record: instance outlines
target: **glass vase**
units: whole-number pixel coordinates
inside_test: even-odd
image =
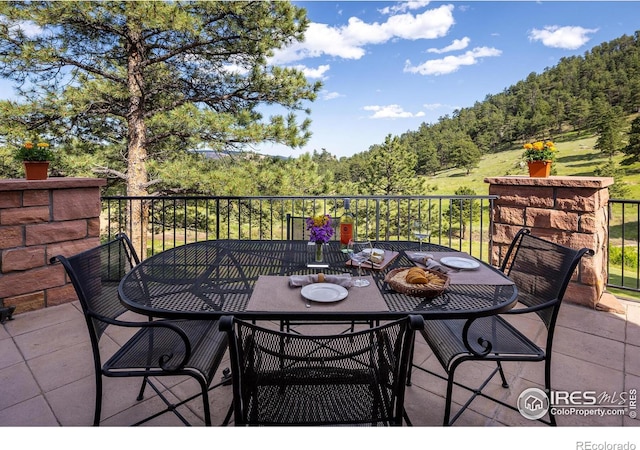
[[[320,242],[318,242],[314,245],[316,246],[315,251],[315,261],[318,262],[322,262],[323,260],[323,254],[324,244]]]

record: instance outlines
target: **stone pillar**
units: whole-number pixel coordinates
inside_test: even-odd
[[[614,182],[613,178],[605,177],[555,176],[545,178],[533,178],[525,176],[504,176],[484,179],[490,184],[489,194],[501,197],[495,201],[492,216],[494,221],[492,263],[499,264],[506,253],[508,246],[519,229],[526,227],[532,230],[532,234],[572,248],[588,247],[595,252],[593,257],[583,257],[565,294],[565,300],[595,308],[603,294],[607,279],[608,205],[609,194],[608,187]]]
[[[58,255],[68,256],[100,244],[101,187],[106,185],[106,180],[90,178],[54,178],[38,181],[28,181],[24,179],[0,179],[0,307],[16,306],[15,314],[72,301],[77,298],[72,286],[68,282],[63,268],[60,264],[50,265],[49,258]]]

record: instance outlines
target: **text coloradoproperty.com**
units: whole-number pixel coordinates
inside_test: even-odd
[[[627,408],[604,408],[600,407],[596,408],[592,407],[588,408],[566,407],[562,407],[558,408],[554,407],[555,408],[551,408],[551,413],[558,416],[567,415],[590,416],[616,416],[625,415],[627,411]]]

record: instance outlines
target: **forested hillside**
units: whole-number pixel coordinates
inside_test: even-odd
[[[582,56],[562,59],[557,65],[535,73],[498,93],[492,94],[470,107],[457,110],[450,116],[441,117],[435,124],[422,124],[418,129],[399,136],[388,135],[384,141],[350,157],[337,158],[322,149],[290,159],[261,156],[251,152],[230,154],[219,158],[209,158],[185,149],[147,162],[150,177],[149,192],[154,194],[255,195],[273,195],[369,194],[382,195],[405,194],[428,194],[438,189],[431,176],[453,170],[470,181],[481,160],[497,153],[509,154],[510,161],[524,142],[541,139],[553,139],[560,147],[569,140],[587,139],[591,150],[590,157],[601,153],[609,163],[608,169],[599,175],[616,176],[620,173],[618,163],[625,154],[627,164],[640,160],[640,119],[633,120],[640,110],[640,30],[633,36],[625,36],[593,48]],[[53,166],[53,175],[78,176],[110,176],[110,171],[122,169],[123,142],[103,142],[98,149],[83,142],[80,135],[60,148]],[[11,158],[12,148],[0,145],[0,176],[21,177],[21,165]],[[110,177],[108,193],[125,194],[125,185],[116,177]],[[590,171],[595,169],[594,164],[588,164]]]
[[[455,111],[452,116],[442,117],[435,125],[424,124],[416,131],[407,133],[401,137],[418,155],[417,172],[424,174],[433,173],[444,168],[473,166],[479,156],[506,150],[525,141],[551,139],[569,130],[598,133],[603,131],[614,118],[618,120],[619,132],[625,132],[624,124],[620,119],[637,112],[640,107],[640,31],[633,36],[623,36],[613,41],[597,46],[580,57],[563,58],[556,66],[546,69],[540,74],[532,73],[526,78],[496,94],[487,96],[485,100],[470,107]],[[621,151],[626,142],[623,138],[615,149],[602,149],[612,152]]]

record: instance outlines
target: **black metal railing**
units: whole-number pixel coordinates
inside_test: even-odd
[[[640,246],[640,201],[634,200],[610,199],[608,205],[608,250],[607,267],[608,277],[607,286],[632,291],[640,291],[640,268],[639,264]]]
[[[134,223],[147,228],[146,248],[137,248],[140,255],[144,257],[178,245],[207,239],[263,239],[282,240],[300,235],[292,230],[293,218],[328,213],[336,222],[344,213],[344,197],[177,197],[103,197],[102,235],[106,239],[123,230],[132,235],[142,231],[133,229]],[[429,223],[431,234],[429,241],[467,252],[484,261],[490,262],[493,224],[490,213],[496,196],[359,196],[351,198],[351,211],[355,217],[355,235],[378,241],[413,240],[410,224],[413,220],[420,219]],[[632,291],[640,292],[640,200],[609,199],[608,222],[607,286]],[[131,212],[145,209],[132,207],[137,203],[148,206],[149,221],[134,220]]]
[[[107,196],[102,198],[102,235],[106,239],[122,231],[132,234],[141,233],[141,229],[133,230],[133,223],[147,230],[146,244],[136,249],[142,257],[185,243],[211,239],[260,239],[281,240],[300,237],[301,230],[294,230],[294,219],[323,213],[330,214],[336,222],[344,213],[344,198],[340,196],[312,197],[201,197],[183,196],[161,197],[131,197]],[[410,224],[413,220],[420,219],[429,223],[431,234],[429,241],[467,252],[480,259],[489,262],[493,243],[492,238],[493,225],[491,212],[496,196],[357,196],[351,198],[351,211],[355,217],[355,232],[357,236],[379,241],[413,240]],[[607,257],[608,287],[640,292],[640,201],[610,199],[608,211],[608,253]],[[134,220],[130,211],[141,211],[145,208],[133,208],[136,203],[148,207],[149,221]]]
[[[213,239],[258,239],[283,240],[295,235],[290,227],[296,226],[291,219],[329,213],[336,222],[344,213],[344,198],[340,196],[314,197],[195,197],[191,196],[153,197],[132,197],[106,196],[102,198],[103,219],[102,235],[106,239],[122,231],[135,235],[145,235],[144,243],[135,249],[144,257],[184,243]],[[488,262],[492,244],[492,227],[491,212],[496,196],[351,196],[350,209],[355,218],[354,234],[359,237],[366,237],[375,241],[414,240],[410,225],[415,219],[428,222],[431,234],[429,241],[467,252]],[[132,214],[142,214],[138,211],[148,211],[148,220],[141,220]]]

